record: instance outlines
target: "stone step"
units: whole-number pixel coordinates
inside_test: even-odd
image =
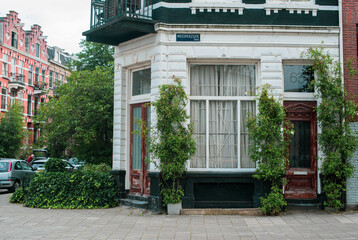
[[[257,208],[239,208],[237,209],[181,209],[181,215],[234,215],[253,216],[260,216],[262,215],[258,210]]]
[[[127,206],[133,207],[137,208],[146,209],[148,208],[149,202],[147,201],[143,201],[131,199],[125,198],[127,199],[120,199],[120,204]]]

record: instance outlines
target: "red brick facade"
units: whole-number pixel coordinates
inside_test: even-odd
[[[346,89],[350,95],[352,99],[354,99],[357,104],[358,102],[358,73],[353,78],[349,76],[349,72],[347,68],[347,64],[350,59],[354,60],[353,61],[352,66],[355,70],[358,70],[358,64],[357,57],[358,53],[357,44],[357,39],[358,17],[358,0],[342,0],[342,6],[343,14],[342,12],[343,22],[342,20],[343,26],[343,54],[345,70],[345,83]]]

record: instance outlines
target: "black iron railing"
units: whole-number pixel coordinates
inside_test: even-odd
[[[153,9],[152,0],[92,0],[91,5],[91,29],[102,25],[110,21],[120,17],[128,17],[142,19],[147,19],[152,20],[152,11]]]

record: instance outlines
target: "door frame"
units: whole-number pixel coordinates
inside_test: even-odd
[[[310,142],[311,164],[311,168],[290,168],[288,161],[288,164],[286,174],[287,183],[285,187],[285,199],[317,199],[317,183],[318,179],[317,174],[317,122],[315,109],[317,104],[315,101],[284,101],[284,106],[286,110],[286,115],[289,120],[294,121],[310,121]]]
[[[129,173],[129,182],[130,184],[129,189],[129,193],[132,195],[149,196],[150,192],[150,180],[148,176],[149,170],[147,170],[147,162],[144,160],[147,154],[146,147],[146,139],[143,137],[141,137],[141,170],[133,170],[132,167],[133,156],[132,152],[133,148],[133,108],[137,107],[141,107],[141,120],[147,122],[147,106],[148,102],[142,102],[140,103],[130,104],[130,141],[129,146],[130,144]]]

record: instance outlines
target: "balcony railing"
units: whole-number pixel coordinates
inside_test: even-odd
[[[100,26],[117,18],[124,17],[134,18],[141,19],[145,19],[152,20],[152,11],[153,9],[152,0],[92,0],[91,5],[91,29]]]
[[[11,76],[8,87],[10,88],[8,89],[20,90],[25,89],[26,85],[25,87],[24,79],[24,75],[19,74],[11,73]]]

